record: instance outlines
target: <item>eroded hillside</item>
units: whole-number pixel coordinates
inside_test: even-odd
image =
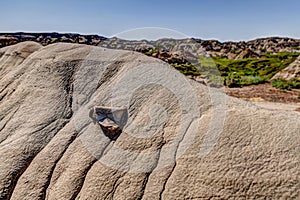
[[[166,63],[136,52],[108,49],[76,44],[53,44],[45,47],[33,42],[25,42],[0,49],[0,156],[0,199],[234,199],[297,199],[300,195],[299,141],[300,115],[296,112],[273,111],[261,109],[248,102],[226,96],[222,90],[210,88],[187,78]],[[112,140],[105,135],[98,123],[94,123],[89,114],[94,106],[126,107],[128,111],[128,121],[117,140]]]

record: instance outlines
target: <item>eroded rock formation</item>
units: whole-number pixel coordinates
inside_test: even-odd
[[[287,67],[273,76],[272,79],[280,79],[287,80],[296,79],[300,81],[300,58],[299,56],[296,60]]]
[[[264,110],[244,101],[229,97],[217,89],[210,88],[188,79],[164,62],[135,52],[119,50],[113,50],[77,44],[55,44],[44,47],[31,41],[0,49],[0,187],[0,199],[234,199],[299,199],[300,175],[299,161],[300,143],[300,117],[299,113]],[[99,125],[89,118],[89,110],[94,106],[126,106],[129,113],[128,124],[115,142],[104,135]]]

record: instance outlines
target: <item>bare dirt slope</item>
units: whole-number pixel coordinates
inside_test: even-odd
[[[113,50],[76,44],[56,44],[43,47],[35,43],[27,42],[0,49],[0,171],[0,199],[234,199],[296,199],[300,197],[300,156],[299,113],[265,110],[244,101],[225,96],[222,92],[211,89],[186,78],[181,74],[163,62],[134,52]],[[89,117],[89,109],[96,105],[122,107],[128,107],[129,118],[126,126],[118,139],[114,142],[104,135],[99,125]]]
[[[262,84],[246,86],[239,88],[226,88],[226,92],[228,95],[236,97],[247,100],[255,100],[259,101],[259,100],[268,102],[285,103],[287,104],[300,103],[300,98],[299,100],[298,96],[300,93],[300,89],[294,89],[290,90],[282,91],[274,87],[272,87],[271,83],[266,83]]]
[[[278,79],[276,78],[287,80],[296,79],[300,80],[300,55],[296,60],[287,67],[281,71],[276,74],[276,75],[271,78],[273,79]]]

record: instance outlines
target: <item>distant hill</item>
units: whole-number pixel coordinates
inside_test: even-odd
[[[18,32],[16,33],[0,33],[0,47],[8,46],[14,44],[21,42],[28,41],[34,41],[39,43],[43,45],[46,45],[59,42],[71,43],[75,43],[92,45],[96,45],[102,40],[106,39],[107,38],[101,36],[95,35],[84,35],[72,33],[55,33],[57,32],[49,33],[30,33]]]
[[[147,48],[149,49],[162,48],[167,51],[177,51],[187,46],[195,45],[213,56],[224,56],[233,58],[248,49],[259,54],[262,52],[300,52],[300,39],[274,37],[262,38],[249,41],[231,42],[232,41],[222,42],[215,40],[205,40],[193,38],[181,39],[160,39],[155,41],[139,40],[125,40],[114,37],[112,39],[97,35],[84,35],[73,33],[30,33],[18,32],[16,33],[0,33],[0,47],[3,47],[25,41],[34,41],[44,45],[60,42],[94,45],[98,45],[104,47],[129,49],[138,51]]]
[[[141,40],[126,40],[115,37],[109,38],[97,35],[84,35],[72,33],[26,33],[20,32],[16,33],[0,33],[0,47],[4,47],[26,41],[32,41],[37,42],[45,46],[50,44],[62,42],[65,43],[74,43],[105,47],[105,48],[137,51],[162,60],[170,64],[185,75],[195,77],[201,82],[207,82],[201,78],[199,79],[200,74],[206,75],[203,70],[209,71],[212,66],[207,66],[207,60],[199,64],[199,56],[211,57],[213,68],[217,69],[224,80],[224,84],[231,87],[238,87],[246,85],[259,84],[269,81],[274,75],[282,70],[288,71],[291,77],[298,77],[298,70],[295,74],[293,70],[284,70],[288,65],[295,61],[300,54],[300,39],[276,37],[261,38],[249,41],[231,42],[222,42],[215,40],[205,40],[193,38],[179,39],[164,38],[155,41]],[[297,87],[300,83],[296,83]]]

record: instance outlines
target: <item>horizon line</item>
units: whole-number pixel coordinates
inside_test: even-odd
[[[44,31],[34,31],[18,30],[16,31],[0,31],[0,34],[11,34],[22,33],[33,34],[38,33],[36,34],[48,33],[69,34],[76,34],[85,36],[92,35],[96,35],[100,37],[104,37],[108,39],[115,38],[131,41],[140,41],[144,40],[149,41],[155,41],[163,39],[172,39],[176,40],[189,39],[197,39],[206,41],[213,40],[218,41],[222,43],[235,42],[235,43],[242,42],[249,42],[255,40],[273,38],[284,38],[300,40],[300,38],[295,37],[288,35],[266,35],[258,36],[247,39],[237,40],[233,40],[229,39],[227,40],[223,40],[216,38],[205,38],[197,36],[192,36],[186,35],[186,37],[180,38],[166,37],[162,37],[154,40],[149,38],[141,39],[129,39],[118,37],[115,36],[119,34],[113,34],[115,35],[108,36],[104,34],[95,33],[87,32],[83,32],[63,31],[55,31],[57,30],[51,31],[48,30]],[[141,28],[135,28],[134,30],[143,29]],[[123,31],[119,33],[124,33],[129,31]],[[177,31],[175,31],[179,33],[181,32]],[[162,28],[165,29],[167,28]]]

